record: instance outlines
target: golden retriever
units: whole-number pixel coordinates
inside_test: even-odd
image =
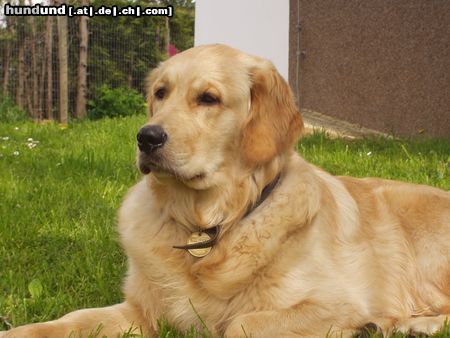
[[[119,232],[129,265],[124,287],[125,302],[110,307],[75,311],[55,321],[24,326],[0,333],[1,337],[48,337],[85,336],[99,329],[102,336],[114,337],[132,328],[146,336],[157,334],[157,321],[163,318],[179,329],[205,325],[212,334],[228,337],[349,336],[363,326],[388,332],[395,330],[431,333],[439,329],[450,314],[450,193],[431,187],[370,178],[335,177],[303,160],[292,148],[304,126],[289,87],[270,62],[222,45],[210,45],[193,48],[171,58],[152,71],[148,79],[148,99],[150,122],[138,132],[138,166],[145,175],[127,194],[119,213]]]

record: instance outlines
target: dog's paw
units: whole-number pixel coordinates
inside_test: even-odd
[[[236,317],[228,326],[225,331],[224,338],[229,338],[266,337],[277,337],[280,335],[272,332],[268,333],[268,326],[263,324],[271,321],[265,320],[265,316],[270,312],[261,312],[259,313],[254,313],[246,314]],[[276,328],[279,326],[272,326]]]
[[[400,332],[407,334],[420,334],[431,335],[439,331],[443,326],[447,316],[441,315],[434,317],[418,317],[406,319],[399,322],[395,325],[395,329]]]

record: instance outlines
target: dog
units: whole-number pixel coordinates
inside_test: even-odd
[[[121,242],[128,257],[128,271],[124,285],[125,302],[109,307],[74,311],[55,321],[27,325],[0,333],[1,337],[49,337],[86,336],[99,329],[102,336],[113,337],[132,330],[146,336],[157,335],[158,319],[164,319],[182,331],[194,326],[205,327],[212,336],[239,337],[301,337],[350,336],[362,328],[378,330],[388,335],[392,331],[433,333],[441,328],[450,314],[450,193],[432,187],[373,178],[335,177],[301,158],[293,147],[304,126],[289,86],[269,61],[220,44],[192,48],[168,59],[151,72],[147,80],[149,121],[138,133],[137,164],[144,177],[127,193],[119,212],[119,230]]]

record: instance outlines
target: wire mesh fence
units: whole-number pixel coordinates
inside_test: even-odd
[[[80,84],[80,71],[84,68],[86,72],[85,96],[86,100],[83,104],[94,98],[99,88],[106,85],[111,88],[128,87],[143,93],[144,80],[148,71],[169,55],[193,46],[194,5],[188,1],[174,1],[173,17],[159,16],[136,17],[132,16],[108,17],[109,16],[73,17],[45,16],[3,15],[0,20],[0,96],[12,99],[22,110],[26,110],[33,119],[52,119],[61,117],[61,88],[67,86],[68,94],[68,111],[70,116],[77,116],[77,94]],[[67,46],[67,79],[61,83],[61,39],[65,39]],[[142,6],[169,5],[172,1],[146,1]],[[67,29],[67,38],[61,37],[61,24]],[[81,21],[84,17],[87,30],[83,31]],[[88,60],[83,60],[83,49]],[[81,1],[73,4],[81,7]]]

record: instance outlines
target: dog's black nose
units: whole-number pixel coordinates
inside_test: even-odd
[[[150,153],[163,146],[167,139],[167,135],[162,127],[158,125],[149,125],[142,127],[139,131],[137,135],[138,146],[140,150],[146,153]]]

